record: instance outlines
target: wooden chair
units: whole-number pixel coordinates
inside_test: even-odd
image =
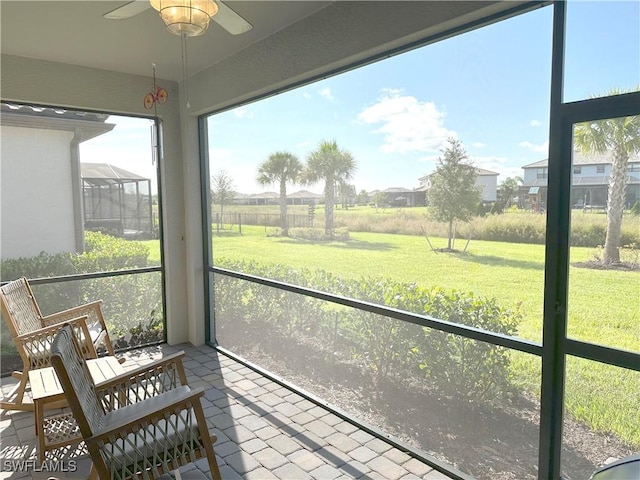
[[[94,384],[76,338],[70,326],[65,326],[57,333],[52,346],[52,362],[93,463],[90,478],[109,479],[138,479],[151,480],[203,457],[207,458],[211,473],[215,480],[221,480],[213,445],[216,439],[209,434],[200,399],[204,393],[203,388],[193,389],[186,385],[178,386],[133,403],[126,401],[130,394],[126,387],[130,382],[129,376],[125,374],[97,387]],[[109,411],[101,399],[106,388],[110,392],[108,397],[125,401],[117,409]],[[123,384],[122,393],[118,393],[117,384]]]
[[[0,403],[0,408],[7,410],[33,410],[33,403],[23,402],[28,380],[28,370],[50,367],[50,347],[55,334],[65,322],[71,322],[79,338],[83,340],[83,350],[85,358],[96,358],[99,349],[103,349],[107,354],[115,355],[102,314],[101,301],[97,301],[45,316],[41,312],[27,279],[23,277],[0,287],[0,303],[1,311],[23,363],[23,371],[11,374],[20,381],[12,391],[8,393]]]

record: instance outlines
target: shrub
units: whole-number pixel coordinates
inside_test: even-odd
[[[34,257],[23,257],[12,259],[4,259],[0,260],[0,277],[3,282],[13,280],[23,276],[30,279],[62,275],[67,275],[76,273],[75,267],[72,261],[73,254],[68,253],[50,254],[43,252]]]
[[[472,401],[493,402],[501,400],[503,395],[511,393],[511,385],[509,375],[509,354],[506,348],[433,329],[425,329],[424,344],[416,349],[416,354],[420,360],[420,367],[425,370],[427,378],[443,393]],[[445,292],[439,288],[431,291],[430,301],[425,307],[425,313],[435,317],[477,328],[511,336],[515,335],[522,316],[519,305],[516,309],[507,309],[497,306],[495,299],[483,299],[459,292]]]
[[[216,278],[216,326],[222,331],[236,328],[240,321],[250,329],[253,322],[266,322],[262,336],[283,335],[290,338],[304,339],[323,338],[325,342],[333,336],[333,358],[342,357],[344,361],[356,360],[371,373],[376,384],[389,377],[401,380],[413,377],[423,383],[424,378],[442,394],[460,396],[470,401],[497,402],[510,392],[509,355],[507,349],[355,309],[342,307],[316,299],[249,282],[222,276]],[[486,299],[455,291],[447,292],[439,288],[429,288],[382,278],[345,279],[322,270],[295,269],[283,266],[217,259],[216,266],[332,293],[463,324],[507,335],[515,335],[521,316],[519,308],[507,309],[499,307],[494,299]]]
[[[85,303],[102,299],[105,318],[112,339],[121,347],[127,345],[132,346],[153,337],[161,341],[163,337],[163,318],[161,284],[158,272],[149,274],[129,275],[33,286],[35,296],[44,315],[56,312]],[[4,282],[24,276],[30,279],[145,267],[149,253],[148,247],[142,243],[109,236],[98,232],[85,232],[85,252],[50,254],[43,252],[34,257],[1,260],[0,265],[1,278]],[[3,322],[2,340],[7,338]],[[3,344],[3,351],[9,345]]]
[[[76,268],[76,272],[83,273],[102,271],[118,270],[128,268],[137,268],[146,267],[149,254],[149,248],[144,244],[140,242],[126,240],[96,232],[87,231],[85,234],[85,253],[71,257],[72,262]]]
[[[542,215],[531,216],[527,215],[490,215],[482,219],[475,219],[473,223],[474,224],[475,238],[484,240],[499,241],[517,243],[528,243],[541,244],[545,242],[546,222],[546,218]]]
[[[606,224],[587,223],[577,224],[572,225],[570,243],[573,246],[586,246],[591,247],[604,244],[606,235]]]

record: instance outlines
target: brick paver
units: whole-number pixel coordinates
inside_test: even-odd
[[[346,421],[339,416],[208,347],[176,346],[163,345],[129,352],[123,366],[128,369],[151,363],[155,359],[182,350],[186,352],[184,364],[191,384],[204,387],[203,407],[211,432],[219,437],[214,446],[223,480],[296,480],[373,479],[396,480],[439,480],[448,478],[421,461],[408,455],[390,444]],[[33,420],[33,413],[0,411],[0,434],[2,438],[0,458],[34,459],[36,455]],[[73,458],[79,467],[77,472],[58,475],[61,480],[86,478],[90,464],[85,451],[78,454],[78,448],[73,454],[62,453],[63,458]],[[38,480],[45,477],[37,473],[0,472],[0,479],[24,480]],[[198,468],[208,474],[208,463],[202,459],[182,470]],[[13,379],[2,379],[2,390],[10,389]]]

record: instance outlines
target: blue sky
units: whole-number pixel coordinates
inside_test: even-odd
[[[352,181],[358,191],[399,187],[413,188],[418,186],[418,178],[434,170],[435,162],[449,135],[460,139],[476,166],[500,173],[499,182],[509,176],[522,175],[521,166],[546,158],[548,134],[552,9],[547,7],[530,13],[396,56],[373,64],[210,117],[209,134],[211,172],[226,170],[233,178],[238,192],[249,193],[264,191],[255,181],[257,166],[276,150],[290,151],[303,162],[321,140],[335,140],[355,157],[359,167]],[[640,86],[640,2],[579,1],[568,4],[565,79],[565,102],[605,93],[614,87],[628,89]],[[129,136],[134,136],[132,124],[118,121],[114,134],[120,129]],[[93,142],[103,142],[102,148],[87,150],[93,157],[106,151],[105,136]],[[320,192],[322,185],[308,187],[292,186],[289,191],[305,188]],[[127,154],[122,150],[114,157],[126,162]],[[138,173],[128,161],[129,169]]]

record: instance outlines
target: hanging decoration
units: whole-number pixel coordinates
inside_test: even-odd
[[[156,64],[154,63],[152,64],[153,74],[153,88],[151,92],[147,93],[144,97],[144,106],[146,109],[150,109],[154,106],[154,113],[157,113],[155,108],[158,103],[163,104],[167,103],[168,94],[166,90],[156,84]]]

